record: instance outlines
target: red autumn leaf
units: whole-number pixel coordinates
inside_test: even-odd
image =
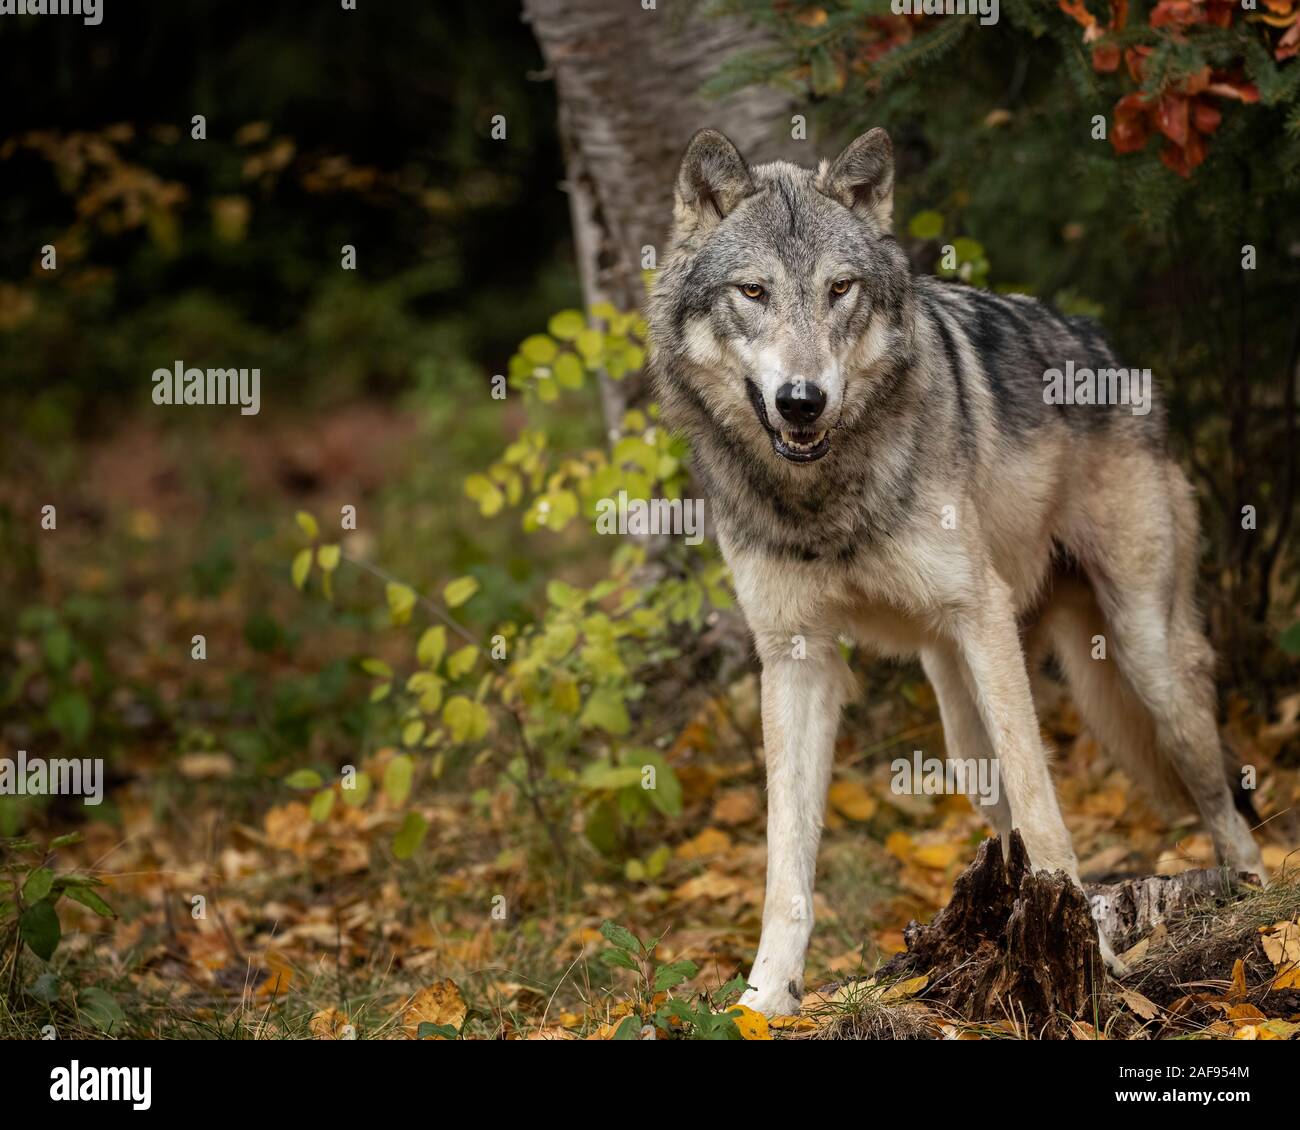
[[[1300,54],[1300,20],[1296,20],[1279,42],[1274,55],[1279,62]]]
[[[1160,155],[1161,161],[1175,173],[1185,178],[1190,177],[1192,171],[1204,161],[1205,151],[1202,138],[1194,130],[1189,132],[1186,146],[1181,147],[1170,144],[1165,146]]]
[[[1158,128],[1170,141],[1180,148],[1188,143],[1189,117],[1189,100],[1186,96],[1174,94],[1163,94],[1157,103],[1156,123]]]
[[[1087,41],[1087,32],[1097,28],[1097,20],[1088,10],[1082,0],[1058,0],[1061,11],[1075,19],[1079,24],[1085,28],[1085,41]]]
[[[1130,78],[1136,83],[1140,84],[1143,80],[1143,71],[1146,59],[1154,48],[1143,46],[1136,46],[1127,49],[1124,53],[1125,62]]]
[[[1209,0],[1207,8],[1207,21],[1211,26],[1226,28],[1231,25],[1233,16],[1237,8],[1237,0]]]
[[[1203,99],[1197,99],[1193,105],[1193,127],[1202,134],[1212,134],[1220,124],[1222,117],[1221,112]]]
[[[1169,27],[1181,28],[1204,22],[1206,17],[1203,9],[1188,0],[1160,0],[1149,17],[1149,23],[1152,28]]]
[[[1148,108],[1143,95],[1138,91],[1121,98],[1114,108],[1114,124],[1111,134],[1112,146],[1117,153],[1127,153],[1139,151],[1144,147],[1149,137]]]
[[[1188,76],[1179,86],[1181,92],[1188,95],[1197,95],[1208,89],[1211,77],[1210,67],[1206,66]]]
[[[1095,72],[1108,73],[1116,71],[1119,67],[1121,56],[1120,48],[1116,45],[1111,43],[1103,43],[1094,47],[1092,54],[1092,66]]]
[[[1225,80],[1221,79],[1210,84],[1206,88],[1206,92],[1227,98],[1232,98],[1247,103],[1255,103],[1259,101],[1259,90],[1254,84],[1233,80]]]

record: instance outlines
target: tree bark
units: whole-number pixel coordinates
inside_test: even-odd
[[[641,276],[644,247],[655,248],[656,261],[671,218],[673,187],[678,162],[691,134],[709,124],[728,134],[750,160],[807,159],[791,136],[791,101],[774,90],[755,88],[722,99],[706,100],[698,92],[727,56],[764,45],[765,32],[739,20],[714,18],[668,0],[648,11],[633,0],[524,0],[525,19],[531,22],[558,91],[560,135],[564,151],[575,248],[586,303],[607,301],[623,311],[641,306],[644,296]],[[644,382],[632,374],[621,381],[602,380],[604,415],[609,428],[617,427],[625,409],[645,397]]]

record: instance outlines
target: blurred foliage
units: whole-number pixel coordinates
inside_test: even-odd
[[[92,33],[71,19],[6,22],[0,208],[0,407],[10,424],[0,459],[0,726],[7,747],[109,757],[164,741],[179,752],[230,751],[247,780],[308,744],[354,746],[369,732],[369,704],[348,699],[344,661],[297,670],[298,645],[312,627],[277,608],[276,550],[261,551],[283,508],[211,411],[159,409],[150,402],[152,370],[173,364],[258,366],[264,376],[262,414],[239,422],[244,435],[283,437],[290,423],[365,401],[390,404],[413,420],[424,452],[380,491],[346,487],[365,505],[376,553],[398,566],[482,563],[497,613],[518,612],[546,562],[513,553],[510,537],[478,532],[445,505],[445,484],[511,427],[488,393],[488,378],[528,327],[576,297],[551,86],[527,79],[542,63],[528,27],[486,7],[407,4],[381,18],[359,18],[335,5],[274,5],[241,12],[214,0],[117,10]],[[170,474],[143,493],[198,498],[197,512],[159,515],[139,501],[89,498],[90,459],[117,435],[153,436]],[[198,608],[237,606],[237,640],[223,642],[224,695],[198,676],[163,688],[157,635]],[[289,496],[337,488],[330,476],[279,454],[278,485]],[[581,405],[550,427],[565,442],[601,432]],[[0,830],[13,830],[42,798],[0,798]],[[32,519],[49,502],[59,503],[57,533]],[[489,137],[493,114],[506,116],[507,139]],[[190,662],[188,634],[166,644]],[[356,248],[356,270],[343,270],[344,245]],[[244,666],[230,663],[230,647],[244,649]]]
[[[360,657],[357,667],[373,681],[368,700],[391,708],[376,737],[396,747],[384,768],[383,790],[390,805],[405,804],[418,774],[442,779],[449,759],[496,767],[501,783],[519,792],[549,835],[553,855],[567,857],[564,832],[575,810],[582,813],[586,842],[633,880],[657,878],[671,854],[665,843],[641,858],[633,833],[657,813],[671,818],[681,812],[681,786],[656,743],[669,740],[678,721],[638,710],[648,679],[671,677],[680,632],[698,634],[711,610],[731,606],[725,568],[713,547],[672,540],[649,562],[646,543],[611,539],[607,575],[586,588],[553,577],[546,583],[544,609],[520,621],[467,625],[451,614],[472,602],[483,586],[473,574],[445,582],[438,601],[365,562],[351,559],[324,537],[316,516],[300,511],[296,524],[309,545],[295,551],[289,572],[299,590],[318,577],[324,597],[333,599],[338,568],[345,561],[381,581],[391,623],[410,632],[417,608],[426,623],[401,669],[376,656]],[[685,446],[653,421],[658,408],[629,411],[610,445],[555,453],[539,414],[567,392],[580,391],[595,374],[633,371],[643,362],[644,320],[602,304],[587,313],[566,309],[548,320],[548,333],[528,335],[510,361],[508,385],[521,396],[531,422],[489,468],[466,477],[464,490],[487,519],[519,507],[518,523],[530,535],[558,535],[580,516],[594,526],[601,503],[611,498],[679,498],[685,479]],[[330,770],[298,767],[286,779],[292,787],[313,789],[312,816],[326,821],[339,793],[347,804],[364,805],[372,785],[366,773],[326,784]],[[392,844],[399,859],[411,855],[428,829],[413,808]]]

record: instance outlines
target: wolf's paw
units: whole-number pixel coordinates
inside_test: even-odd
[[[1122,978],[1128,974],[1129,968],[1114,952],[1104,933],[1099,928],[1098,933],[1098,942],[1102,958],[1112,976],[1116,978]]]
[[[739,999],[738,1003],[763,1014],[769,1018],[780,1016],[799,1015],[802,996],[799,980],[792,978],[783,982],[764,979],[765,984],[750,988]]]

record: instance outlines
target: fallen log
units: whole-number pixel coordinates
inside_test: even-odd
[[[1143,938],[1148,937],[1157,926],[1180,917],[1195,907],[1238,899],[1259,881],[1254,876],[1221,868],[1186,871],[1173,876],[1149,876],[1108,883],[1088,883],[1085,887],[1097,923],[1103,929],[1115,952],[1121,954]]]

